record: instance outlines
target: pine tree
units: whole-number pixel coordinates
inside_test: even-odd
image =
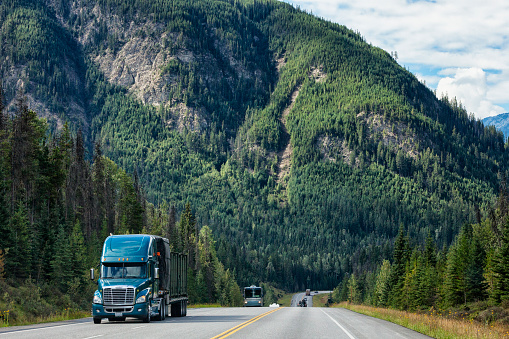
[[[95,204],[96,208],[94,209],[95,215],[94,219],[96,223],[100,223],[102,226],[102,222],[106,219],[106,208],[107,204],[106,199],[105,171],[105,167],[102,154],[101,145],[99,141],[96,141],[94,148],[94,154],[92,170],[93,184],[94,190]]]
[[[493,285],[492,298],[497,302],[509,299],[509,217],[504,227],[501,240],[501,246],[497,250],[494,257],[493,262],[493,271],[494,275],[493,280]]]
[[[348,280],[348,301],[355,304],[359,304],[361,301],[361,294],[359,285],[358,280],[355,275],[356,274],[352,274]]]
[[[189,255],[189,266],[194,268],[196,265],[195,249],[196,237],[196,220],[194,215],[191,210],[190,203],[187,201],[184,212],[182,213],[179,228],[180,233],[181,237],[181,242],[183,245],[183,251]]]
[[[19,279],[25,279],[28,277],[30,270],[30,227],[28,217],[28,213],[23,202],[19,201],[15,212],[12,216],[10,224],[11,243],[5,258],[5,266],[8,277]]]
[[[391,275],[391,266],[389,260],[384,260],[380,268],[376,281],[375,285],[374,298],[374,302],[375,306],[386,306],[388,300],[390,288],[389,283],[389,279]]]
[[[468,224],[463,226],[453,245],[450,247],[447,256],[447,261],[443,288],[444,300],[445,305],[450,306],[456,305],[462,303],[466,303],[468,300],[468,291],[470,287],[467,278],[467,270],[471,263],[472,259],[470,249],[471,249],[472,235],[472,226]]]
[[[404,225],[401,223],[395,242],[394,249],[393,262],[391,270],[390,282],[391,290],[389,294],[389,305],[400,309],[404,303],[404,283],[406,274],[406,268],[409,258],[409,248],[408,239],[405,233]]]
[[[486,263],[486,253],[480,242],[478,237],[473,237],[471,244],[470,254],[471,258],[466,270],[467,294],[467,301],[477,301],[484,300],[487,296],[487,290],[488,286],[484,276],[484,270]]]
[[[54,255],[50,263],[52,271],[52,279],[54,283],[61,291],[65,293],[68,287],[68,282],[73,278],[72,273],[72,267],[71,260],[72,254],[68,237],[63,226],[59,226],[53,251]]]
[[[177,227],[176,222],[176,210],[173,204],[168,208],[168,214],[165,235],[169,240],[170,245],[173,251],[177,251],[177,252],[181,251],[181,247],[180,238]]]
[[[86,248],[81,226],[80,221],[76,220],[69,238],[69,247],[72,254],[71,259],[71,265],[68,269],[73,277],[78,277],[83,278],[85,275],[86,254],[85,252]]]

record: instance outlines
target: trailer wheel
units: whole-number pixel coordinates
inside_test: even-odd
[[[183,302],[182,300],[183,306],[183,315],[181,316],[186,316],[187,314],[187,302],[185,299]]]
[[[100,324],[102,320],[102,318],[97,318],[95,317],[93,318],[94,324]]]

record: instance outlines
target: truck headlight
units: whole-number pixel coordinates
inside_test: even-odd
[[[136,303],[144,303],[148,301],[150,296],[150,288],[147,288],[139,293],[137,299],[136,298]]]
[[[97,290],[95,294],[94,293],[93,302],[95,304],[102,304],[102,298],[99,292]]]

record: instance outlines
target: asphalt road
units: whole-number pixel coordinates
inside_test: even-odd
[[[307,305],[307,307],[313,307],[313,297],[314,295],[323,294],[328,294],[333,292],[331,291],[312,291],[309,296],[305,296],[305,292],[294,294],[291,301],[291,307],[298,307],[298,302],[304,300],[302,299],[306,299]]]
[[[225,338],[319,338],[351,339],[374,338],[380,339],[407,338],[430,338],[392,323],[358,314],[345,309],[333,308],[319,308],[285,307],[283,308],[212,308],[188,309],[188,316],[180,318],[168,318],[164,321],[155,321],[148,323],[128,319],[124,322],[110,322],[103,320],[102,324],[94,325],[91,318],[79,320],[18,327],[0,328],[0,339],[15,338],[77,338],[81,339],[104,338],[119,338],[123,339],[140,338],[166,338],[173,337],[189,339],[198,338],[220,339]]]

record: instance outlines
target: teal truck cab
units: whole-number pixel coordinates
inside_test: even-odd
[[[113,321],[123,321],[127,317],[134,317],[150,323],[151,319],[164,320],[167,314],[176,317],[185,316],[187,312],[187,255],[171,252],[168,239],[151,235],[114,235],[107,238],[104,243],[100,264],[98,286],[93,297],[92,312],[94,323],[99,324],[103,318]],[[95,271],[91,269],[91,279],[94,280]]]

